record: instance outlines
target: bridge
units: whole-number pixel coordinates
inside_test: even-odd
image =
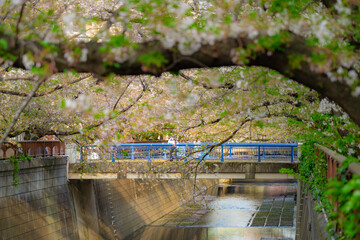
[[[126,143],[128,144],[108,145],[103,146],[91,145],[85,145],[80,148],[80,154],[76,164],[71,164],[69,175],[69,179],[86,179],[143,178],[154,177],[162,179],[181,178],[203,178],[209,178],[258,179],[293,179],[285,174],[278,173],[281,168],[287,168],[296,169],[298,162],[298,145],[295,143],[225,143],[220,145],[212,143],[178,143],[175,147],[170,144],[164,143]]]

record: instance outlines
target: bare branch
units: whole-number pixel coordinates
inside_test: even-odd
[[[114,105],[113,110],[115,110],[120,100],[123,96],[128,88],[130,86],[134,79],[132,79],[132,80],[128,82],[128,83],[120,94],[119,97]]]
[[[16,26],[16,32],[14,45],[16,45],[18,40],[19,30],[19,26],[22,19],[23,14],[26,3],[26,1],[22,4],[21,8],[20,13]]]
[[[228,137],[216,144],[210,146],[206,152],[198,162],[195,168],[194,174],[195,172],[194,183],[194,192],[195,190],[195,186],[197,174],[198,167],[200,164],[206,157],[215,147],[219,146],[233,138],[240,129],[248,122],[252,120],[252,118],[250,118],[247,116],[240,124]]]
[[[207,89],[216,89],[220,88],[231,89],[235,87],[232,83],[226,83],[223,85],[218,86],[214,87],[216,86],[211,86],[204,83],[201,83],[201,86]],[[179,74],[180,76],[189,81],[192,81],[193,83],[198,82],[198,81],[186,75],[180,71]]]
[[[119,113],[123,113],[127,111],[131,108],[142,98],[144,94],[147,89],[147,86],[143,81],[142,79],[141,82],[143,87],[141,92],[135,100],[136,101],[134,101],[130,104],[121,110],[120,109]]]
[[[92,76],[92,74],[88,74],[90,75],[85,76],[68,83],[63,84],[59,84],[57,85],[52,89],[48,91],[40,93],[35,93],[33,97],[40,97],[54,93],[54,92],[69,86],[69,85],[77,83],[88,78]],[[24,97],[28,96],[28,93],[13,91],[14,90],[0,89],[0,93],[17,96]]]

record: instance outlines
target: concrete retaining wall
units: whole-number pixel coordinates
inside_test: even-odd
[[[77,234],[76,225],[74,222],[74,214],[71,193],[66,180],[66,171],[67,157],[50,157],[42,159],[36,159],[30,162],[20,162],[19,166],[20,168],[19,178],[20,184],[15,188],[13,184],[13,168],[12,164],[6,161],[0,162],[0,239],[77,239]]]
[[[312,198],[312,196],[307,186],[305,187],[303,183],[299,183],[298,190],[297,212],[296,233],[296,240],[322,240],[329,239],[329,235],[326,230],[327,222],[325,214],[323,212],[319,212],[314,209],[317,203]]]
[[[176,179],[172,180],[141,180],[118,179],[114,180],[71,180],[72,187],[79,190],[79,186],[87,188],[87,208],[83,203],[81,208],[76,207],[78,219],[82,219],[78,229],[83,233],[79,238],[86,239],[121,239],[130,238],[130,235],[145,225],[151,223],[166,214],[174,210],[183,203],[191,199],[193,188],[193,181]],[[196,186],[201,190],[205,190],[217,182],[214,180],[201,180]],[[90,228],[85,227],[96,222],[98,218],[97,225]],[[91,193],[95,194],[96,198],[90,197]]]
[[[42,159],[36,159],[30,162],[20,163],[20,170],[19,177],[20,183],[18,187],[13,186],[13,165],[6,161],[0,162],[0,239],[81,239],[121,239],[128,238],[131,234],[145,225],[154,221],[178,207],[183,203],[191,199],[193,188],[193,180],[176,179],[156,180],[135,180],[131,179],[97,180],[75,180],[67,181],[67,157],[51,157]],[[197,191],[203,190],[215,184],[218,180],[198,180]]]

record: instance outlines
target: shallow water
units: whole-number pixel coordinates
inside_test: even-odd
[[[206,195],[198,196],[195,201],[179,208],[154,222],[137,233],[132,239],[141,239],[145,240],[149,239],[195,239],[203,240],[214,239],[234,239],[238,240],[243,239],[260,239],[264,238],[277,239],[295,239],[295,215],[296,183],[278,182],[266,183],[237,181],[229,183],[223,183],[210,188]]]

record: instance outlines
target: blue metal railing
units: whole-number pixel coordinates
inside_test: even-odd
[[[80,161],[89,160],[105,160],[114,162],[117,160],[148,160],[146,161],[170,159],[170,154],[176,160],[182,160],[186,161],[190,158],[201,160],[203,158],[211,160],[219,160],[223,162],[229,160],[249,160],[253,161],[280,160],[294,162],[298,157],[296,143],[226,143],[215,147],[205,156],[209,149],[215,143],[201,143],[197,144],[193,143],[178,143],[175,148],[171,144],[163,143],[127,143],[123,144],[99,146],[95,145],[83,145],[80,150]]]

